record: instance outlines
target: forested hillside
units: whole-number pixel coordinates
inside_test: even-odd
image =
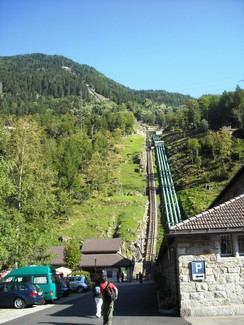
[[[32,54],[9,57],[0,57],[0,81],[3,85],[2,91],[6,94],[13,95],[19,97],[23,100],[36,100],[40,95],[47,96],[51,96],[55,98],[62,98],[70,96],[78,96],[87,101],[88,99],[88,91],[87,86],[91,87],[99,94],[118,104],[130,101],[135,101],[139,103],[143,103],[148,98],[156,102],[163,102],[167,105],[177,106],[185,103],[190,97],[182,94],[174,93],[170,93],[162,90],[158,91],[135,91],[119,84],[103,75],[93,68],[86,65],[82,65],[62,56],[38,54]]]
[[[164,131],[162,135],[166,144],[178,194],[187,218],[200,210],[204,210],[233,174],[243,164],[244,154],[243,136],[244,114],[244,91],[237,87],[236,92],[225,92],[221,95],[205,95],[198,99],[193,99],[181,94],[173,94],[163,91],[135,91],[125,87],[107,78],[93,68],[78,64],[64,57],[34,54],[0,58],[0,264],[15,265],[47,263],[51,259],[46,250],[50,245],[59,244],[58,237],[69,237],[79,246],[85,238],[122,237],[124,245],[123,249],[129,255],[133,255],[133,244],[141,234],[147,200],[145,196],[146,180],[143,152],[145,147],[145,139],[141,136],[135,135],[135,125],[143,124],[146,128],[151,125]]]
[[[166,108],[162,124],[163,130],[163,138],[166,144],[168,152],[170,164],[172,170],[177,192],[186,217],[190,217],[197,213],[204,211],[223,188],[230,179],[244,163],[244,91],[237,87],[236,92],[225,92],[221,95],[204,95],[196,100],[191,99],[183,106],[174,111]]]

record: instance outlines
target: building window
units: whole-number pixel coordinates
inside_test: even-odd
[[[107,278],[113,278],[113,274],[112,270],[107,270]]]
[[[237,237],[238,243],[238,247],[239,255],[244,255],[244,236],[243,234],[239,234]]]
[[[232,247],[231,236],[229,235],[221,235],[220,238],[221,255],[222,256],[232,256]]]

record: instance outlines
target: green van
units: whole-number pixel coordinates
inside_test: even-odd
[[[56,271],[54,267],[48,266],[26,266],[28,267],[23,267],[13,270],[4,277],[4,281],[15,282],[31,282],[40,286],[43,291],[44,297],[46,302],[55,300],[61,297],[61,291],[60,282],[57,275],[56,276]]]

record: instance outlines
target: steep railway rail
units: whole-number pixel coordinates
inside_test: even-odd
[[[152,151],[149,139],[147,139],[147,164],[148,186],[149,206],[149,210],[148,231],[146,241],[146,248],[145,261],[147,262],[151,262],[154,258],[156,253],[156,249],[157,227],[157,208],[156,193],[156,189],[154,175],[153,160],[152,155]]]

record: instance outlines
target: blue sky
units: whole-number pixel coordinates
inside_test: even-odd
[[[91,66],[113,80],[133,89],[158,89],[187,94],[198,97],[204,94],[222,94],[224,90],[230,91],[234,90],[237,84],[244,89],[244,82],[237,82],[244,79],[244,0],[239,0],[0,0],[0,56],[10,56],[19,54],[38,53],[62,55],[79,63]]]

